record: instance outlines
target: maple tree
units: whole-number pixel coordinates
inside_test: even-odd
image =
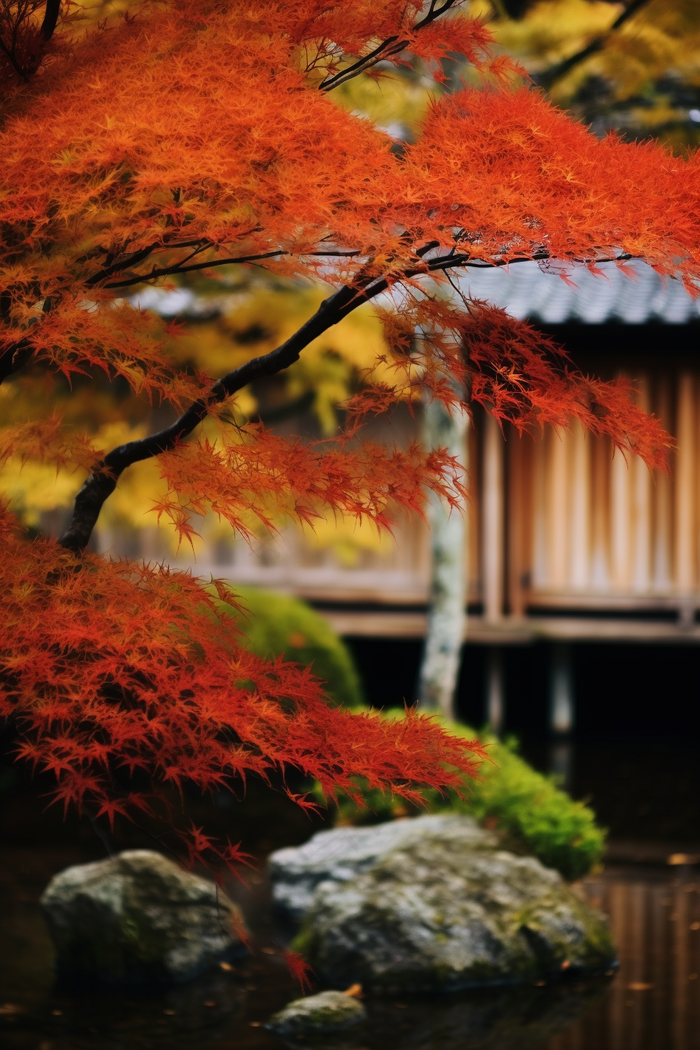
[[[575,419],[654,465],[662,465],[669,440],[656,420],[636,409],[629,384],[584,377],[552,342],[498,310],[469,298],[468,269],[537,260],[565,275],[578,264],[598,272],[636,256],[695,291],[700,274],[698,157],[675,158],[657,145],[598,141],[526,84],[508,57],[491,53],[489,30],[456,0],[351,0],[333,6],[319,0],[255,0],[245,6],[220,0],[172,0],[99,6],[0,0],[1,91],[0,399],[8,421],[0,434],[0,461],[70,467],[84,478],[67,529],[58,541],[26,535],[9,505],[2,508],[0,574],[7,643],[0,662],[0,712],[18,726],[18,755],[56,777],[55,799],[110,818],[151,813],[158,799],[190,782],[202,790],[292,766],[316,778],[329,795],[340,787],[352,794],[357,776],[413,799],[421,786],[457,786],[484,752],[419,714],[394,722],[332,708],[311,673],[292,664],[262,662],[243,650],[218,598],[236,600],[221,582],[208,589],[184,572],[98,557],[87,549],[98,518],[126,471],[156,460],[161,484],[152,508],[186,542],[193,534],[192,514],[213,513],[243,535],[284,515],[303,524],[337,513],[388,528],[397,509],[420,510],[429,491],[454,504],[463,491],[459,466],[443,449],[393,448],[369,442],[363,424],[397,403],[429,396],[459,410],[460,391],[521,431]],[[281,279],[323,281],[328,295],[278,346],[228,366],[219,360],[206,370],[185,367],[177,349],[186,332],[127,298],[139,286],[256,266]],[[344,406],[343,433],[317,442],[286,438],[236,412],[250,383],[292,367],[313,341],[372,301],[387,347]],[[368,119],[337,103],[350,79],[375,80],[408,60],[421,64],[435,91],[414,142],[400,145]],[[70,413],[41,413],[46,390],[84,395],[103,373],[129,392],[123,407],[154,402],[164,426],[105,449],[103,431],[79,429]],[[441,96],[446,64],[455,53],[466,57],[483,83]],[[238,858],[235,846],[216,844],[201,828],[189,828],[185,838],[192,857]]]

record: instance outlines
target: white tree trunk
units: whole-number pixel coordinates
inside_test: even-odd
[[[466,549],[467,527],[466,500],[461,508],[451,509],[431,493],[428,515],[431,531],[431,577],[427,629],[424,651],[419,675],[417,699],[419,709],[438,711],[450,718],[455,718],[455,697],[466,620],[467,578]],[[444,447],[460,461],[466,473],[468,416],[465,410],[450,415],[440,401],[434,400],[426,405],[424,416],[424,434],[426,446],[431,448]]]

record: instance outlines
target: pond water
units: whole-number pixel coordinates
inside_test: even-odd
[[[450,996],[366,1001],[371,1023],[361,1037],[345,1041],[346,1050],[604,1050],[700,1050],[700,867],[693,864],[700,857],[675,857],[676,864],[613,864],[583,884],[587,896],[609,914],[620,953],[620,970],[604,979],[465,993]],[[53,978],[51,949],[37,901],[50,876],[61,868],[99,856],[99,850],[87,843],[42,845],[41,850],[23,842],[0,850],[0,896],[3,912],[0,927],[0,1046],[9,1050],[219,1050],[280,1050],[282,1044],[261,1026],[271,1013],[298,994],[279,952],[269,918],[269,895],[264,879],[255,875],[246,888],[237,883],[231,890],[247,914],[255,933],[253,958],[241,970],[220,969],[198,982],[150,995],[122,994],[58,987]]]

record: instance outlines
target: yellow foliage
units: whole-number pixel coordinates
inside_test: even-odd
[[[271,351],[292,335],[315,311],[329,292],[325,285],[260,280],[241,293],[229,297],[221,314],[213,320],[190,324],[172,345],[181,360],[189,360],[198,368],[206,367],[211,375],[221,375],[252,357]],[[336,407],[352,394],[359,380],[394,385],[396,378],[390,363],[391,354],[384,337],[382,325],[371,305],[362,306],[308,345],[302,358],[287,370],[284,376],[284,401],[293,401],[308,391],[314,394],[312,409],[325,436],[336,430]],[[248,418],[258,410],[258,400],[253,391],[246,389],[236,400],[236,414],[243,419]]]
[[[335,517],[320,519],[312,531],[306,530],[305,535],[308,545],[320,549],[332,549],[341,564],[349,568],[356,565],[362,552],[383,553],[391,548],[394,540],[386,532],[382,532],[371,522],[367,520],[360,522],[349,516],[336,515]]]

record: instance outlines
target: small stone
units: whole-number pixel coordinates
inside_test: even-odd
[[[364,1005],[355,998],[339,991],[327,991],[293,1001],[269,1019],[265,1027],[283,1038],[287,1038],[302,1035],[307,1037],[319,1034],[328,1035],[348,1029],[365,1021],[367,1015]]]
[[[245,928],[234,904],[211,882],[187,872],[162,855],[150,850],[127,851],[105,861],[69,867],[52,879],[40,900],[56,951],[58,972],[64,977],[97,980],[114,985],[163,984],[190,980],[223,958],[245,954],[245,949],[235,930]]]

